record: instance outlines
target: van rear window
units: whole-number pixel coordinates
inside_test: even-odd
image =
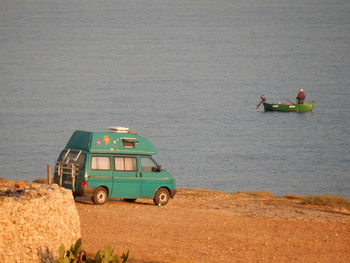
[[[80,169],[81,169],[84,167],[85,163],[85,153],[84,153],[81,151],[73,150],[70,149],[62,151],[58,159],[58,162],[61,162],[78,164]]]

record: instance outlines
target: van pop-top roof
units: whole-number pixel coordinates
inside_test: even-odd
[[[125,127],[109,127],[107,132],[97,132],[83,131],[79,130],[75,131],[69,140],[65,148],[70,149],[68,148],[82,150],[93,153],[105,153],[138,154],[153,155],[157,153],[156,149],[150,141]]]

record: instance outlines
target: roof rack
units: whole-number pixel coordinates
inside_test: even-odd
[[[129,128],[123,127],[119,127],[111,126],[113,127],[108,127],[108,130],[119,133],[127,133],[129,132]]]

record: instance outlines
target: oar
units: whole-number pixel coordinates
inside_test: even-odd
[[[298,113],[299,111],[299,106],[298,99],[296,99],[297,106],[296,104],[296,107]]]
[[[256,109],[258,109],[261,104],[263,103],[262,99],[259,103],[259,104],[256,105]]]
[[[260,103],[256,105],[256,109],[258,109],[260,105],[266,101],[266,97],[263,95],[259,98],[261,99]]]
[[[287,99],[286,99],[288,102],[294,105],[298,105],[296,104],[291,101]]]

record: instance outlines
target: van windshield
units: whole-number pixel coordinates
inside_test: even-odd
[[[63,150],[60,155],[58,159],[58,162],[72,163],[77,164],[79,165],[80,169],[84,167],[85,161],[85,153],[82,153],[84,152],[77,150],[73,150],[69,149],[67,150]]]

